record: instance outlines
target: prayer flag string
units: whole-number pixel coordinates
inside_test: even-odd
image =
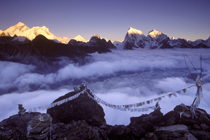
[[[89,91],[87,91],[87,87],[86,86],[83,90],[76,94],[72,96],[56,102],[54,102],[49,105],[45,105],[33,108],[26,110],[29,112],[35,112],[47,109],[52,108],[56,106],[58,106],[75,99],[79,97],[80,95],[85,93],[91,98],[97,102],[102,104],[108,107],[119,110],[124,111],[136,112],[148,111],[149,109],[153,109],[157,108],[155,106],[151,106],[142,108],[138,108],[147,105],[148,105],[154,102],[158,102],[164,98],[167,97],[171,98],[173,96],[177,97],[177,93],[179,94],[186,93],[187,89],[192,87],[196,85],[193,85],[186,88],[179,90],[175,92],[167,93],[169,94],[162,95],[156,98],[145,101],[140,102],[138,103],[122,105],[118,105],[110,104],[96,96],[96,95]]]

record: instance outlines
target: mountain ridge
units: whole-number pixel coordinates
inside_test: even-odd
[[[210,48],[210,37],[206,40],[201,40],[191,41],[183,39],[178,38],[178,39],[171,38],[171,39],[166,35],[165,34],[154,29],[149,32],[147,36],[145,36],[142,32],[142,31],[130,27],[127,32],[123,41],[115,43],[117,48],[120,49],[128,49],[128,50],[136,48],[153,49],[157,49],[176,48]]]
[[[147,35],[144,35],[142,31],[134,28],[130,27],[127,32],[123,41],[110,41],[113,42],[117,49],[130,49],[137,48],[154,49],[175,48],[210,48],[210,36],[209,38],[205,40],[201,39],[197,39],[196,41],[192,41],[184,39],[180,39],[180,38],[176,39],[175,40],[173,36],[171,39],[165,34],[154,29],[150,30]],[[84,45],[82,44],[89,43],[80,35],[76,36],[76,37],[71,39],[67,37],[58,37],[51,33],[47,27],[45,26],[41,26],[43,27],[36,26],[31,28],[27,27],[24,23],[20,22],[19,22],[15,25],[10,27],[4,31],[0,30],[0,35],[3,36],[16,36],[14,35],[21,36],[18,40],[18,36],[15,41],[24,41],[23,37],[25,37],[30,40],[33,40],[36,36],[40,34],[45,36],[48,39],[53,40],[58,43],[61,43],[68,44],[72,39],[75,45],[75,41],[80,43],[78,44],[80,45]],[[99,39],[104,39],[107,43],[110,40],[102,38],[98,35]],[[90,39],[91,42],[91,38],[95,36],[94,34]]]
[[[36,39],[34,38],[39,35],[40,35],[40,34],[45,36],[48,39],[53,40],[57,41],[56,40],[62,43],[68,44],[67,43],[69,42],[70,38],[66,37],[58,37],[51,33],[49,29],[45,26],[39,27],[40,26],[35,26],[31,28],[27,27],[24,23],[20,22],[17,23],[17,24],[8,28],[4,31],[7,36],[12,36],[12,37],[16,35],[19,36],[23,36],[29,39],[30,40]]]

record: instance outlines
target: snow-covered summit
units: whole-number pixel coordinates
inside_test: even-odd
[[[55,37],[49,30],[46,26],[40,27],[39,26],[31,28],[31,29],[27,27],[24,23],[20,22],[16,24],[17,25],[12,26],[5,30],[6,35],[14,36],[15,35],[20,36],[24,36],[28,38],[29,40],[33,40],[36,36],[40,34],[45,36],[46,38],[50,39],[54,39]]]
[[[153,38],[157,38],[159,36],[163,34],[163,33],[158,31],[154,29],[148,33],[149,36]]]
[[[98,34],[94,34],[93,37],[96,37],[100,39],[100,36]]]
[[[140,47],[144,45],[144,41],[143,43],[142,40],[146,40],[146,36],[142,33],[142,31],[135,29],[131,27],[130,27],[127,32],[123,42],[122,42],[124,50],[125,49],[131,49],[132,47],[136,47],[136,48]]]
[[[135,29],[131,27],[129,28],[127,33],[130,34],[136,34],[143,35],[142,31]]]
[[[32,40],[37,36],[41,34],[42,35],[51,40],[55,39],[55,37],[49,30],[46,26],[41,26],[43,27],[36,26],[38,27],[34,27],[30,29],[25,32],[25,36],[29,39]]]
[[[86,42],[88,42],[80,35],[79,35],[74,38],[73,39],[77,41]]]
[[[20,22],[15,25],[10,27],[4,31],[6,35],[14,36],[16,34],[18,36],[24,36],[24,33],[30,29],[24,24],[25,23]]]
[[[7,36],[12,36],[12,37],[16,35],[19,36],[28,38],[29,40],[33,40],[36,36],[40,35],[40,34],[45,36],[47,38],[51,40],[56,40],[62,43],[68,43],[70,39],[71,38],[65,37],[58,37],[53,35],[46,26],[38,27],[40,26],[32,27],[31,29],[27,27],[24,23],[20,22],[15,25],[10,27],[4,31]],[[19,40],[18,38],[17,40]]]
[[[124,41],[122,43],[118,42],[116,46],[122,48],[122,45],[124,49],[142,48],[146,48],[148,49],[152,48],[152,49],[156,48],[160,48],[163,44],[169,40],[168,36],[154,29],[148,33],[148,36],[145,36],[142,32],[142,31],[135,29],[131,27],[130,27],[127,32]]]
[[[175,37],[171,37],[171,40],[175,40]]]
[[[20,26],[26,26],[24,23],[20,22],[19,22],[15,25]]]

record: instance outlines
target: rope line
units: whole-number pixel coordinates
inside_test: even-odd
[[[188,59],[193,67],[197,74],[198,76],[198,73],[195,67],[192,62],[189,58],[188,55],[186,55]]]
[[[202,77],[202,54],[201,52],[200,61],[200,66],[201,68],[200,77]]]
[[[188,65],[187,64],[185,56],[184,57],[186,66],[188,67],[188,71],[189,70],[192,77],[195,82],[195,79],[192,73],[191,72],[191,71]]]

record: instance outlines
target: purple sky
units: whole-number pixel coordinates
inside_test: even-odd
[[[102,37],[112,40],[123,40],[129,27],[132,27],[141,30],[146,36],[150,30],[155,29],[162,32],[170,37],[190,39],[190,40],[203,39],[207,39],[210,35],[210,0],[125,0],[52,0],[13,0],[0,0],[0,17],[1,21],[0,26],[0,30],[5,30],[9,27],[21,22],[25,23],[30,29],[34,26],[47,26],[53,34],[61,37],[66,36],[72,38],[80,34],[82,36],[87,40],[94,34],[98,34]]]

